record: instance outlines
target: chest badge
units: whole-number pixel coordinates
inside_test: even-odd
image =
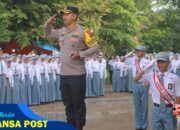
[[[168,84],[168,89],[171,89],[172,91],[173,84],[171,83]]]

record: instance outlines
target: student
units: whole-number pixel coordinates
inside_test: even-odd
[[[6,89],[5,91],[6,83],[5,76],[6,70],[7,68],[4,60],[3,59],[3,51],[0,47],[0,104],[4,104],[5,102],[5,93]]]
[[[143,86],[145,82],[146,81],[142,78],[137,82],[133,82],[133,96],[135,112],[135,126],[136,130],[146,130],[148,126],[148,99],[149,91],[148,87],[144,88]],[[133,77],[135,77],[135,76],[139,71],[143,69],[150,64],[150,61],[146,59],[145,54],[146,47],[143,45],[141,45],[136,48],[136,53],[137,57],[132,57],[134,58],[129,59],[130,61],[133,73]]]
[[[152,114],[152,129],[155,130],[176,130],[176,120],[174,116],[173,115],[173,110],[172,108],[174,104],[180,104],[180,78],[176,75],[168,71],[168,67],[170,63],[169,58],[169,54],[166,52],[160,52],[157,56],[157,66],[159,70],[159,72],[152,72],[145,74],[144,75],[144,70],[139,71],[139,73],[135,76],[134,81],[138,82],[142,77],[142,76],[149,82],[150,86],[150,90],[152,95],[152,99],[154,104],[154,106]]]

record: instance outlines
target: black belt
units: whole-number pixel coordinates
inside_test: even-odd
[[[154,103],[155,108],[156,107],[160,107],[160,104]],[[174,106],[170,104],[166,104],[166,107],[172,107]]]

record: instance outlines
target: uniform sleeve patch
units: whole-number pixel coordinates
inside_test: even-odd
[[[92,29],[88,29],[88,28],[84,30],[85,38],[85,44],[90,48],[95,47],[93,46],[97,43],[96,42],[93,36],[93,30]]]

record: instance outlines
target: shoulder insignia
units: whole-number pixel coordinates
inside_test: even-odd
[[[85,38],[85,43],[89,48],[94,47],[94,46],[96,43],[95,39],[93,37],[93,30],[92,29],[88,29],[88,28],[84,30]]]

